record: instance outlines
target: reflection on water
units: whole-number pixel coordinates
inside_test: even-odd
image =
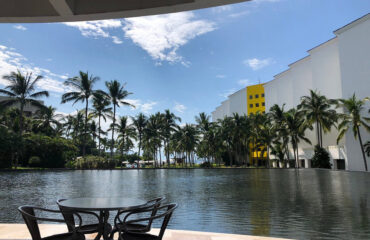
[[[370,239],[369,198],[370,175],[365,173],[355,173],[320,170],[306,170],[224,169],[198,170],[170,170],[86,171],[0,172],[0,222],[23,222],[16,209],[19,205],[30,204],[46,207],[55,206],[55,201],[59,198],[88,197],[130,197],[149,199],[159,196],[166,196],[168,200],[179,204],[169,227],[179,229],[285,237],[304,239]]]

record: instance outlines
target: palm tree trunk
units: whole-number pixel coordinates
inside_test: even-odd
[[[84,133],[83,150],[83,156],[85,156],[86,150],[87,133],[87,122],[88,106],[88,98],[86,98],[85,116],[85,120]]]
[[[101,116],[99,113],[98,122],[99,127],[98,132],[98,146],[99,152],[98,150],[99,157],[101,154],[101,137],[100,139],[101,133]]]
[[[322,132],[323,132],[321,124],[320,125],[320,146],[322,149],[323,145],[323,136]]]
[[[113,159],[113,151],[114,141],[114,137],[115,121],[116,110],[116,106],[117,105],[113,104],[114,111],[113,120],[112,130],[111,145],[111,150],[110,148],[111,152],[110,151],[111,162]]]
[[[365,168],[366,171],[368,171],[367,164],[367,162],[365,154],[364,147],[363,145],[361,136],[359,127],[357,125],[357,130],[360,144],[363,157]]]
[[[321,143],[320,138],[320,126],[318,121],[316,121],[316,132],[317,140],[317,144],[321,147],[320,141]]]

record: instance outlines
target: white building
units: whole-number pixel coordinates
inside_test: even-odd
[[[334,30],[335,37],[324,43],[308,51],[308,56],[289,65],[289,68],[285,71],[276,75],[273,80],[264,85],[267,112],[273,104],[284,105],[286,110],[297,106],[300,102],[300,96],[309,95],[309,89],[318,90],[321,94],[333,99],[344,98],[348,98],[354,94],[360,99],[370,96],[370,13],[364,16],[335,31]],[[348,170],[360,171],[364,170],[364,165],[361,151],[358,139],[354,139],[352,132],[348,132],[341,142],[337,145],[336,140],[338,133],[336,129],[332,129],[331,133],[323,135],[323,143],[331,155],[332,161],[334,168],[345,163],[345,169]],[[305,161],[305,167],[309,166],[309,160],[312,156],[313,152],[313,146],[302,142],[299,147],[299,158]],[[316,144],[315,130],[306,133],[313,145]],[[362,138],[364,143],[370,140],[370,134],[361,129]],[[363,114],[364,115],[368,114],[369,104]],[[370,160],[368,157],[368,166],[370,166]]]
[[[237,113],[240,115],[247,115],[247,93],[246,88],[244,88],[228,96],[228,99],[222,102],[220,106],[217,107],[215,111],[212,112],[212,121],[217,121],[218,119],[222,119],[227,116],[229,117],[233,115],[233,113]]]

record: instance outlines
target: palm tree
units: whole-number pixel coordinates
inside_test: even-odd
[[[10,97],[9,99],[1,101],[0,105],[5,108],[13,106],[18,104],[20,109],[19,128],[19,135],[22,136],[24,128],[24,109],[25,105],[29,104],[41,108],[46,107],[41,103],[35,99],[46,96],[47,98],[49,95],[48,91],[43,91],[35,92],[35,88],[37,83],[44,77],[39,75],[33,79],[32,73],[27,73],[24,76],[18,69],[17,72],[12,72],[8,75],[3,76],[3,79],[7,80],[10,83],[4,89],[0,89],[0,93]]]
[[[370,132],[370,126],[365,122],[370,122],[370,119],[361,117],[361,114],[364,109],[365,102],[370,100],[368,97],[363,99],[358,99],[354,93],[353,96],[348,99],[339,99],[338,107],[342,107],[344,110],[344,114],[340,114],[340,122],[338,126],[339,134],[337,140],[337,144],[340,140],[351,127],[355,139],[358,137],[361,148],[364,163],[366,172],[368,171],[366,158],[361,136],[360,127],[363,127],[366,131]]]
[[[325,133],[331,130],[331,128],[337,120],[337,114],[335,110],[331,109],[336,100],[327,99],[325,96],[321,95],[316,91],[310,90],[310,96],[303,96],[301,99],[301,103],[298,107],[298,109],[302,109],[306,117],[307,124],[312,125],[315,123],[316,127],[317,143],[322,149],[323,144],[322,141],[323,136],[322,135],[322,130]]]
[[[91,113],[91,117],[98,118],[98,146],[99,156],[101,153],[101,132],[102,134],[101,125],[101,119],[102,119],[106,122],[106,117],[111,117],[112,113],[112,109],[110,106],[109,108],[110,102],[106,95],[100,91],[98,91],[94,93],[93,98],[93,108],[94,108]]]
[[[132,118],[133,124],[135,127],[137,132],[138,140],[138,155],[140,156],[141,152],[140,152],[142,148],[142,140],[144,132],[147,122],[147,118],[143,113],[139,113],[135,118]]]
[[[310,140],[309,139],[305,137],[305,132],[307,128],[311,128],[306,123],[306,122],[303,117],[303,112],[295,110],[294,108],[286,112],[286,121],[287,129],[293,149],[295,161],[296,161],[296,168],[299,168],[299,164],[298,159],[299,158],[298,151],[298,145],[300,142],[300,140],[302,140],[310,144],[311,144]]]
[[[167,109],[162,115],[162,120],[163,124],[162,125],[163,129],[162,130],[164,143],[164,147],[166,158],[167,166],[170,166],[170,153],[169,144],[172,133],[174,132],[177,125],[176,121],[180,121],[181,123],[181,118],[177,117],[175,114],[170,112],[171,111]]]
[[[131,93],[124,89],[126,84],[121,85],[117,80],[113,80],[109,82],[105,82],[105,84],[108,90],[107,96],[108,96],[110,101],[113,106],[113,121],[112,125],[111,148],[111,160],[113,160],[114,137],[115,126],[116,116],[116,108],[121,106],[120,105],[136,107],[126,101],[124,101]]]
[[[263,123],[260,127],[260,128],[258,136],[259,141],[261,141],[261,147],[266,147],[267,155],[267,161],[266,166],[269,167],[270,161],[270,150],[273,146],[273,144],[276,138],[276,131],[275,127],[272,123],[271,119],[268,116]]]
[[[162,127],[162,121],[160,113],[156,113],[158,114],[152,115],[150,116],[147,122],[146,127],[144,130],[143,140],[144,144],[143,143],[143,148],[146,153],[148,153],[153,156],[154,163],[156,168],[157,164],[157,155],[159,150],[159,157],[160,155],[160,151],[162,139],[161,129]]]
[[[278,136],[277,136],[280,140],[275,143],[275,145],[280,145],[276,147],[278,149],[282,148],[286,156],[286,160],[289,161],[290,158],[289,153],[289,137],[286,125],[286,115],[284,109],[285,104],[284,104],[280,107],[279,105],[275,104],[270,108],[269,115],[275,126],[276,131]]]
[[[89,75],[88,72],[84,72],[80,71],[78,76],[68,79],[63,83],[67,86],[71,87],[76,90],[63,94],[61,103],[64,103],[72,101],[74,105],[77,102],[85,102],[85,119],[84,128],[83,149],[82,153],[84,157],[86,150],[87,132],[88,110],[89,103],[89,99],[94,93],[93,87],[95,83],[99,80],[99,77],[94,77],[93,75]]]
[[[126,153],[133,145],[133,140],[136,140],[136,133],[135,129],[133,125],[128,123],[128,118],[124,116],[119,119],[119,124],[117,124],[118,140],[119,149],[121,150],[121,155],[123,156],[125,151]]]
[[[59,120],[64,116],[60,114],[56,114],[56,108],[50,106],[46,108],[43,108],[37,111],[37,116],[35,120],[37,124],[36,128],[42,132],[49,136],[54,135],[59,126],[61,125]]]

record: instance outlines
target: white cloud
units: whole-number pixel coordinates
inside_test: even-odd
[[[263,59],[251,58],[253,59],[248,59],[243,61],[243,63],[251,68],[255,71],[263,68],[273,63],[273,60],[270,58]]]
[[[158,104],[158,103],[154,101],[150,101],[144,102],[142,100],[138,99],[126,99],[127,102],[135,106],[135,109],[134,107],[130,108],[133,110],[137,110],[141,112],[148,113],[150,113],[154,106]]]
[[[184,105],[176,102],[174,107],[173,109],[178,112],[183,113],[184,113],[184,111],[188,108]]]
[[[121,39],[116,36],[112,36],[113,42],[113,43],[118,44],[122,44],[123,42]]]
[[[80,31],[83,36],[88,37],[98,38],[99,37],[107,38],[111,38],[113,42],[117,44],[121,44],[122,42],[119,38],[115,36],[111,36],[108,30],[115,29],[122,27],[122,23],[121,20],[112,19],[110,20],[86,21],[76,22],[65,22],[62,24],[72,27],[76,28]]]
[[[216,75],[216,78],[218,78],[222,79],[226,77],[226,75],[220,74]]]
[[[230,14],[229,13],[229,17],[234,18],[236,18],[250,14],[250,11],[248,10],[244,11],[239,12]]]
[[[23,55],[17,52],[12,48],[7,47],[0,44],[0,85],[6,85],[8,80],[3,79],[2,76],[6,75],[13,71],[17,71],[17,69],[23,72],[32,72],[34,76],[39,75],[45,76],[38,82],[37,87],[40,89],[58,93],[63,93],[70,88],[66,88],[63,84],[63,80],[67,78],[67,75],[62,75],[56,74],[47,69],[42,68],[33,66]]]
[[[232,6],[230,5],[222,5],[224,6],[214,7],[212,8],[212,12],[216,13],[227,12],[225,11],[230,11],[232,10]]]
[[[136,44],[145,50],[155,60],[160,62],[163,61],[167,61],[171,63],[180,62],[185,65],[190,64],[183,60],[182,56],[178,55],[177,50],[182,46],[188,43],[189,40],[201,35],[215,30],[215,23],[205,20],[196,20],[195,15],[191,12],[181,12],[179,13],[161,15],[131,18],[125,20],[125,25],[123,28],[126,37],[132,40]]]
[[[248,79],[242,79],[238,81],[238,84],[242,86],[246,86],[254,84],[252,83],[254,82]]]
[[[232,88],[234,89],[230,89],[225,91],[218,95],[224,98],[228,98],[228,96],[234,93],[235,91],[236,93],[236,89]]]
[[[21,30],[24,31],[28,29],[22,25],[14,25],[13,27],[18,30]]]

